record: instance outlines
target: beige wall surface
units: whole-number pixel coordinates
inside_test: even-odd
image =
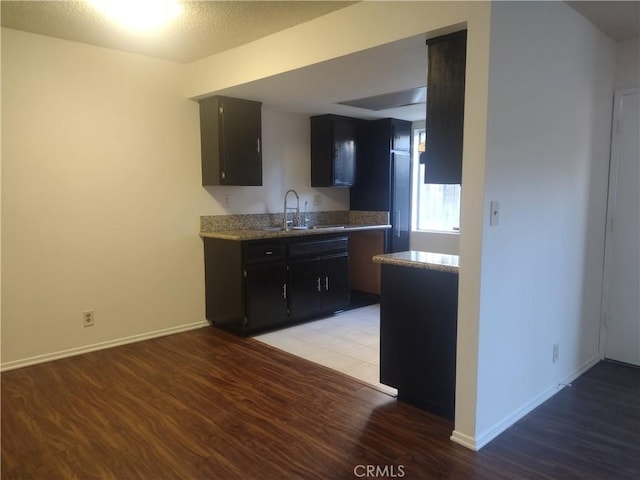
[[[180,95],[181,70],[172,63],[11,30],[2,30],[2,366],[8,368],[132,337],[204,325],[204,297],[202,247],[198,234],[200,214],[209,211],[210,197],[200,187],[198,104]],[[95,310],[95,326],[83,329],[80,312],[87,309]]]

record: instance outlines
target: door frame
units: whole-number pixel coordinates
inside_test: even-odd
[[[608,313],[608,305],[610,298],[611,268],[613,249],[613,240],[611,236],[614,226],[614,215],[617,198],[617,182],[619,170],[620,131],[621,113],[623,98],[630,95],[640,94],[640,87],[625,89],[614,90],[614,104],[613,108],[611,142],[606,217],[603,271],[603,280],[601,300],[599,345],[598,349],[602,360],[606,357]]]

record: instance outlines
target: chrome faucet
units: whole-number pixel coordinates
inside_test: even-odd
[[[296,223],[295,226],[299,226],[300,218],[299,200],[299,196],[295,190],[291,189],[286,192],[284,197],[283,220],[283,230],[288,230],[287,211],[293,209],[293,207],[287,207],[287,198],[289,193],[293,193],[295,195],[297,204],[295,208],[296,212],[294,219]],[[294,223],[293,221],[290,223]]]

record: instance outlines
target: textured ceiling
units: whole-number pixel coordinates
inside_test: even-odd
[[[114,25],[84,2],[74,1],[1,1],[2,26],[44,35],[186,63],[206,57],[310,20],[357,2],[293,1],[184,1],[185,9],[183,17],[172,25],[152,34],[134,34]],[[419,105],[375,111],[338,104],[343,101],[423,86],[426,80],[426,52],[423,34],[410,38],[227,89],[217,93],[258,100],[279,110],[310,114],[333,113],[365,118],[393,117],[413,121],[424,119],[425,106]],[[568,3],[614,40],[638,37],[640,9],[639,1],[581,2]]]
[[[233,48],[348,6],[357,2],[337,1],[183,1],[184,12],[175,22],[152,33],[143,34],[128,31],[116,25],[85,1],[2,1],[1,3],[1,18],[3,27],[109,48],[127,51],[184,63],[196,60]]]

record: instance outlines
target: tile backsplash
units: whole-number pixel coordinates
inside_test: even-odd
[[[263,228],[271,226],[277,226],[282,224],[282,213],[272,214],[249,214],[200,216],[200,231],[240,230]],[[369,211],[344,211],[306,212],[307,226],[341,224],[360,225],[385,225],[389,223],[389,212]]]

